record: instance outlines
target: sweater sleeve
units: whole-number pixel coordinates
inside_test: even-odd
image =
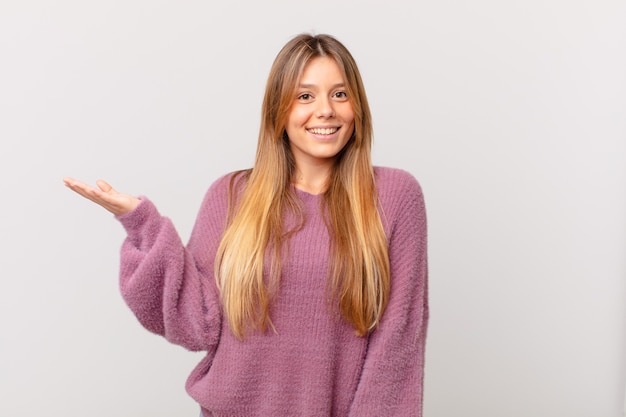
[[[389,301],[378,328],[371,334],[365,361],[358,387],[349,413],[350,417],[384,416],[403,417],[422,417],[424,355],[426,331],[428,318],[427,283],[427,244],[425,207],[420,186],[414,178],[407,175],[398,193],[393,196],[394,206],[389,245],[389,252],[391,271],[391,289]]]
[[[171,221],[160,215],[153,203],[145,197],[136,209],[118,218],[128,233],[121,249],[120,288],[124,299],[142,325],[150,331],[163,336],[169,341],[191,350],[208,350],[218,343],[221,327],[221,311],[213,276],[213,260],[209,253],[218,244],[222,225],[220,215],[225,212],[225,202],[218,199],[213,185],[205,197],[188,245],[184,246]]]

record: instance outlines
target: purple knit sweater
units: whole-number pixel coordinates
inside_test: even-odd
[[[233,336],[223,315],[213,274],[215,255],[225,223],[230,174],[221,178],[210,187],[203,202],[188,245],[184,246],[170,220],[160,215],[154,205],[145,197],[134,211],[118,217],[128,234],[121,251],[120,286],[124,298],[144,327],[189,350],[208,351],[188,378],[187,391],[201,405],[204,415],[225,417],[346,416],[357,417],[422,416],[424,350],[428,313],[427,290],[426,223],[424,204],[420,186],[411,175],[401,170],[376,167],[375,172],[380,199],[383,224],[387,235],[391,268],[391,292],[388,305],[378,328],[367,337],[357,337],[353,328],[336,314],[326,301],[325,283],[328,266],[329,235],[319,207],[322,196],[295,190],[303,204],[305,219],[304,227],[287,241],[288,258],[284,260],[280,288],[270,313],[277,332],[250,333],[242,342]]]

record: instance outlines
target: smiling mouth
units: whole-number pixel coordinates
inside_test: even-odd
[[[316,128],[306,129],[311,133],[321,135],[331,135],[337,132],[340,129],[337,127],[333,127],[331,128]]]

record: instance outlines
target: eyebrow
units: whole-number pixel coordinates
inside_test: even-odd
[[[301,84],[300,83],[299,88],[310,89],[317,87],[317,85],[313,84]],[[332,84],[331,89],[333,89],[343,87],[345,87],[345,83],[338,83],[333,85]]]

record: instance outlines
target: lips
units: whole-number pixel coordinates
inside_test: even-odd
[[[319,135],[331,135],[337,132],[340,129],[337,127],[331,127],[327,128],[312,128],[306,129],[311,133]]]

